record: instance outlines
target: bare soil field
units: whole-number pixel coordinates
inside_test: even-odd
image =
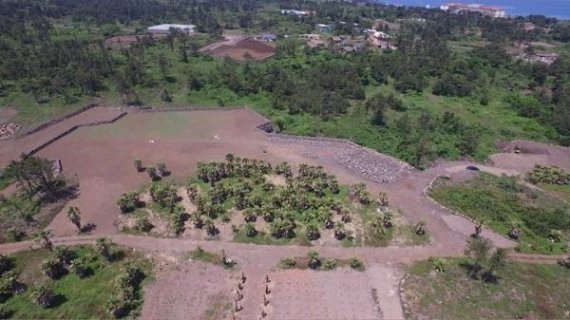
[[[272,283],[271,302],[267,311],[270,319],[381,319],[381,313],[375,300],[369,280],[365,273],[343,268],[339,270],[331,271],[292,270],[281,271],[271,274]]]
[[[12,160],[18,159],[22,153],[26,153],[38,146],[46,142],[52,138],[64,132],[73,126],[77,125],[110,120],[116,117],[121,112],[115,108],[99,107],[95,107],[70,118],[55,124],[44,129],[39,132],[16,139],[0,141],[0,168],[6,165]]]
[[[503,153],[495,154],[490,157],[489,162],[492,166],[507,169],[512,169],[524,173],[530,171],[536,164],[543,165],[553,165],[570,171],[570,148],[552,145],[548,145],[531,141],[526,141],[516,140],[502,146]],[[516,147],[521,151],[518,154],[513,152]]]
[[[203,47],[200,51],[210,55],[221,57],[226,57],[226,56],[238,61],[248,61],[246,60],[261,61],[267,59],[274,55],[276,51],[275,48],[260,41],[250,38],[241,39],[236,37],[237,38],[231,38],[225,41],[219,42]]]
[[[199,319],[231,319],[234,309],[231,296],[234,283],[237,279],[232,279],[232,273],[219,266],[198,262],[181,262],[160,267],[153,282],[145,291],[145,301],[140,319],[182,319],[186,318]]]

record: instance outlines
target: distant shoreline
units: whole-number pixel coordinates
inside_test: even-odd
[[[439,8],[440,5],[449,2],[476,3],[486,5],[501,7],[507,11],[507,15],[513,17],[517,16],[542,15],[562,20],[570,20],[570,1],[552,0],[544,0],[539,2],[534,0],[465,0],[461,1],[431,0],[380,0],[376,2],[392,5],[396,5],[422,7]]]

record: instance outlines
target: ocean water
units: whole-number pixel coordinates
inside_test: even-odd
[[[490,5],[502,7],[506,11],[509,16],[536,14],[548,16],[566,20],[570,20],[570,0],[448,0],[381,0],[380,2],[397,5],[422,6],[422,7],[429,6],[433,8],[438,7],[445,3],[452,2],[473,3],[477,3],[485,5]]]

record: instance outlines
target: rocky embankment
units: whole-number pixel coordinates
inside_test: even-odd
[[[270,141],[277,143],[288,143],[300,145],[304,146],[302,155],[326,163],[334,162],[334,164],[343,166],[353,172],[369,179],[375,182],[384,183],[390,183],[398,181],[400,178],[415,170],[412,166],[404,162],[380,153],[368,148],[362,147],[346,140],[315,137],[303,137],[275,134],[271,134]]]

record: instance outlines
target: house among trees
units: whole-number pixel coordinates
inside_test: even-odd
[[[307,11],[295,10],[285,9],[280,11],[282,15],[293,16],[298,17],[296,18],[311,16],[316,16],[316,12],[314,11]]]
[[[317,24],[316,26],[316,30],[318,33],[322,33],[329,34],[333,32],[333,26],[329,24]]]
[[[480,13],[485,16],[496,18],[502,18],[506,17],[506,11],[499,7],[493,6],[486,6],[478,4],[451,3],[448,3],[441,6],[440,7],[441,10],[457,14],[463,12],[476,12]]]
[[[263,41],[268,42],[273,42],[277,40],[277,36],[274,34],[264,34],[259,38]]]
[[[369,29],[367,30],[368,36],[368,41],[374,46],[382,50],[395,50],[396,48],[394,45],[394,41],[390,35],[381,31],[377,31],[373,29]]]
[[[559,54],[555,53],[535,53],[531,55],[529,55],[529,59],[532,61],[541,62],[549,65],[556,61],[559,57]]]
[[[161,34],[167,34],[172,32],[172,30],[176,30],[181,31],[187,34],[192,33],[194,32],[195,26],[190,24],[186,25],[182,24],[163,24],[159,25],[148,27],[147,31],[150,33]]]

